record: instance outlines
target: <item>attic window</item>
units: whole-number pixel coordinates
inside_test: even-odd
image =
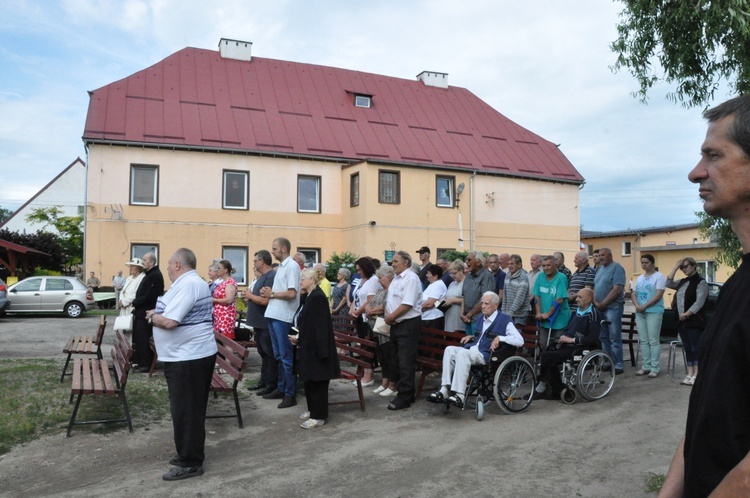
[[[368,95],[355,95],[354,100],[354,105],[357,107],[370,108],[372,104],[372,97]]]

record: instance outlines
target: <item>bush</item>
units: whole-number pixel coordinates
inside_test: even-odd
[[[334,252],[328,262],[326,262],[326,278],[331,282],[337,282],[337,275],[340,268],[343,267],[348,269],[354,273],[354,263],[360,258],[357,255],[349,252],[345,252],[340,255]]]
[[[61,272],[44,268],[40,267],[36,267],[34,270],[34,276],[60,276],[64,275]]]

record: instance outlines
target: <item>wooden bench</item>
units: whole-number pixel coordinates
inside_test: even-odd
[[[639,344],[638,334],[636,326],[635,313],[624,313],[622,319],[622,335],[628,335],[622,338],[623,348],[626,344],[629,348],[631,366],[635,367],[637,359],[636,352],[634,349],[634,345]]]
[[[258,347],[254,338],[254,333],[252,329],[247,327],[244,323],[247,313],[243,311],[237,311],[237,317],[235,325],[235,342],[247,348],[251,348]]]
[[[443,354],[447,346],[460,346],[460,342],[461,338],[467,335],[462,332],[450,332],[423,327],[421,330],[418,348],[416,364],[416,368],[421,371],[420,378],[417,389],[416,396],[418,399],[421,395],[426,377],[433,372],[441,372],[443,364]]]
[[[61,376],[59,381],[62,383],[66,375],[71,375],[67,371],[72,355],[95,355],[97,359],[102,359],[101,346],[104,333],[106,326],[106,318],[103,314],[100,318],[96,335],[92,336],[74,336],[65,345],[63,351],[67,356]]]
[[[350,327],[347,320],[340,320],[337,325],[334,321],[334,336],[336,343],[341,371],[339,378],[357,382],[358,400],[329,402],[329,405],[359,403],[361,411],[365,411],[365,399],[361,381],[365,369],[371,369],[375,358],[376,341],[357,337],[355,328]],[[348,363],[345,367],[342,363]],[[351,324],[355,324],[352,319]]]
[[[133,349],[128,341],[121,332],[117,330],[114,345],[111,351],[112,373],[106,359],[86,357],[74,359],[71,391],[69,403],[77,396],[76,402],[67,429],[67,437],[70,437],[73,425],[98,424],[117,422],[127,422],[129,431],[133,433],[133,428],[125,392]],[[87,421],[75,421],[83,395],[101,395],[118,396],[122,402],[125,418],[118,418]]]
[[[206,418],[237,418],[239,427],[244,428],[237,390],[238,384],[242,381],[244,369],[247,365],[247,359],[249,351],[246,347],[231,339],[219,333],[214,333],[216,340],[218,350],[216,360],[216,367],[221,369],[222,373],[215,369],[213,374],[210,391],[214,393],[214,398],[218,397],[218,392],[232,393],[234,399],[235,409],[235,414],[223,415],[207,415]],[[232,381],[225,380],[224,376],[230,377]]]

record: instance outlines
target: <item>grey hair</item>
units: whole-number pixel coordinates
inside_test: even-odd
[[[484,255],[481,251],[472,251],[468,253],[472,255],[473,255],[476,260],[483,266],[485,265],[486,261],[486,259]]]
[[[491,301],[495,304],[499,304],[500,300],[499,295],[492,291],[487,291],[481,296],[484,297],[490,297]]]
[[[187,248],[180,248],[174,253],[173,258],[177,261],[186,266],[190,267],[191,269],[195,269],[197,264],[197,259],[194,252]]]
[[[339,268],[338,272],[343,274],[343,275],[347,281],[351,278],[351,272],[349,269],[342,267],[340,268]]]
[[[375,275],[378,277],[386,277],[392,279],[395,277],[395,271],[392,266],[384,265],[379,268],[376,271]]]
[[[407,262],[407,266],[411,266],[413,261],[411,256],[409,252],[403,251],[398,251],[397,254]]]

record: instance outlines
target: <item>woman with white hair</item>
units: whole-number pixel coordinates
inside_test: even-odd
[[[137,289],[145,275],[142,259],[138,258],[134,258],[129,262],[124,264],[129,267],[129,274],[120,294],[117,306],[120,310],[120,316],[133,315],[133,308],[132,303],[135,298]]]

